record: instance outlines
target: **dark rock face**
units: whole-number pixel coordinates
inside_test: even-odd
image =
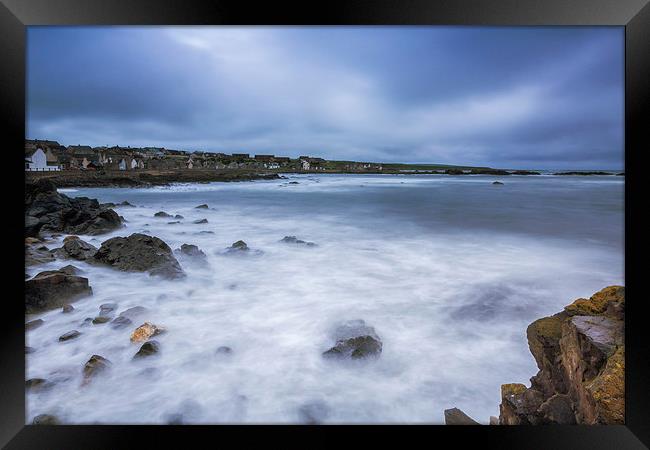
[[[100,248],[93,257],[94,262],[111,266],[119,270],[140,272],[147,271],[152,275],[158,275],[168,279],[182,278],[186,275],[173,255],[171,249],[165,242],[158,238],[138,233],[126,237],[116,237],[103,242]]]
[[[84,297],[92,295],[92,290],[88,283],[88,279],[80,276],[70,275],[60,271],[47,271],[40,273],[33,278],[25,282],[25,308],[27,313],[36,313],[62,307],[63,305],[74,301]]]
[[[32,423],[34,425],[60,425],[61,421],[54,415],[46,414],[42,414],[34,417]]]
[[[197,209],[208,209],[208,205],[206,204],[202,204],[195,207]]]
[[[86,384],[90,382],[92,378],[96,377],[99,374],[109,369],[112,364],[109,360],[99,355],[92,355],[91,357],[84,366],[83,370],[83,374],[84,380],[83,384]]]
[[[589,299],[577,299],[562,312],[533,322],[527,329],[529,347],[540,370],[531,380],[531,388],[521,384],[503,384],[499,423],[508,425],[532,424],[624,424],[624,376],[625,364],[624,328],[625,288],[620,286],[610,286],[596,293]]]
[[[445,423],[447,425],[481,425],[467,415],[461,410],[457,408],[452,408],[444,411]]]
[[[372,357],[377,357],[381,354],[382,348],[382,344],[373,327],[367,326],[363,320],[351,320],[337,328],[334,335],[336,342],[335,346],[323,353],[323,357],[338,359],[362,359]]]
[[[55,260],[54,256],[51,252],[46,246],[39,244],[32,245],[26,244],[25,247],[25,267],[47,263]]]
[[[61,342],[66,341],[77,338],[81,333],[76,330],[72,330],[72,331],[67,332],[60,336],[58,340]]]
[[[189,244],[182,244],[180,248],[176,251],[179,253],[186,256],[194,258],[205,258],[206,256],[204,252],[195,245]]]
[[[284,238],[280,240],[280,242],[292,244],[296,244],[308,246],[316,246],[316,244],[312,242],[307,242],[303,240],[297,239],[296,236],[285,236]]]
[[[156,340],[152,340],[144,343],[140,348],[138,352],[134,355],[133,359],[137,359],[153,355],[158,353],[160,349],[160,345]]]
[[[44,323],[45,322],[41,319],[37,319],[26,323],[25,325],[25,329],[28,330],[32,330],[37,328],[43,325]]]
[[[50,180],[42,179],[34,183],[25,183],[25,236],[37,236],[41,232],[63,232],[73,234],[81,234],[96,235],[111,231],[121,226],[121,221],[117,213],[111,209],[102,207],[97,200],[83,197],[77,198],[71,198],[57,192],[56,187]]]
[[[93,256],[97,250],[97,248],[90,244],[80,239],[76,236],[70,236],[64,240],[63,247],[53,250],[54,255],[58,258],[65,259],[73,259],[83,261]]]

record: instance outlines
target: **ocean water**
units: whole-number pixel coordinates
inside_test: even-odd
[[[204,264],[178,258],[188,277],[180,281],[167,281],[144,274],[121,272],[74,261],[59,261],[27,269],[31,275],[71,263],[85,271],[95,295],[75,302],[71,315],[55,310],[27,318],[42,318],[46,324],[26,334],[26,344],[37,350],[26,356],[27,378],[41,377],[56,382],[49,390],[27,393],[27,423],[37,414],[54,413],[67,423],[162,424],[181,417],[184,423],[304,423],[304,410],[312,411],[322,423],[444,423],[444,409],[458,407],[481,423],[488,423],[490,415],[498,416],[501,383],[528,382],[538,369],[527,347],[525,331],[530,321],[559,311],[577,297],[587,297],[607,285],[624,284],[624,177],[387,175],[287,175],[288,179],[235,183],[188,184],[138,189],[114,188],[60,189],[70,196],[87,196],[105,202],[129,201],[138,207],[116,209],[127,221],[124,228],[106,235],[81,237],[96,246],[108,238],[139,232],[157,236],[176,249],[183,243],[196,244],[208,255]],[[320,355],[334,344],[331,331],[342,322],[359,318],[375,328],[384,345],[378,360],[350,363],[325,360]],[[85,318],[98,316],[100,303],[117,302],[117,313],[134,306],[145,306],[149,312],[127,329],[113,330],[108,324],[80,326]],[[165,327],[167,332],[154,338],[162,344],[159,356],[132,361],[140,345],[129,343],[130,332],[145,320]],[[112,361],[111,371],[81,388],[83,364],[95,353]],[[241,256],[223,255],[224,249],[240,238],[260,254]],[[288,234],[318,244],[312,248],[278,242]],[[185,216],[179,224],[152,216],[159,210]],[[57,337],[76,328],[82,335],[61,344]],[[232,355],[216,355],[219,346],[232,347]],[[208,224],[191,223],[206,217]],[[205,202],[210,209],[194,209]],[[491,185],[497,178],[506,184]]]

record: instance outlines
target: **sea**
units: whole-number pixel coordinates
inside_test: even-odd
[[[79,237],[98,247],[110,237],[142,233],[162,238],[173,250],[185,243],[197,245],[207,256],[201,261],[178,257],[187,278],[170,280],[64,260],[25,269],[28,275],[72,264],[84,271],[94,295],[74,302],[72,314],[55,310],[27,317],[44,319],[44,325],[26,333],[26,344],[36,350],[26,356],[26,377],[51,380],[51,388],[26,392],[26,423],[39,414],[56,414],[64,423],[81,424],[284,424],[316,422],[326,424],[444,424],[444,410],[457,407],[482,424],[499,413],[501,383],[528,383],[538,370],[527,344],[526,327],[536,319],[559,312],[576,298],[587,297],[609,285],[624,284],[624,176],[553,176],[285,174],[283,179],[232,183],[184,184],[143,188],[74,188],[58,190],[68,196],[97,198],[101,202],[129,202],[136,206],[115,208],[125,219],[124,227],[106,235]],[[344,322],[360,319],[374,328],[383,345],[379,359],[339,361],[321,357],[334,344],[333,331]],[[115,330],[109,324],[83,325],[84,319],[95,317],[103,303],[117,303],[116,313],[140,305],[148,312],[130,327]],[[161,344],[158,355],[132,360],[140,345],[129,342],[132,330],[146,320],[167,330],[154,338]],[[94,353],[112,361],[111,369],[82,387],[82,367]],[[245,255],[230,255],[224,250],[237,240],[244,240],[252,251]],[[74,329],[82,333],[78,338],[60,343],[57,337]],[[310,246],[280,242],[286,235],[317,244]],[[153,217],[160,210],[184,219]],[[47,244],[49,248],[60,247],[63,235]],[[216,350],[223,345],[233,350],[228,355]]]

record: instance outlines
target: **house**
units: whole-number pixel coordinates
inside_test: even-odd
[[[264,167],[270,169],[278,169],[280,168],[280,164],[276,162],[270,162],[264,164]]]
[[[140,169],[144,169],[144,163],[142,159],[136,158],[132,158],[130,164],[130,168],[133,170]]]
[[[194,166],[194,162],[191,156],[186,162],[186,166],[188,169],[192,169]]]
[[[304,159],[301,157],[300,161],[302,170],[310,170],[311,165],[309,159]]]
[[[25,171],[56,171],[60,170],[60,168],[57,161],[48,162],[48,155],[40,148],[34,149],[36,150],[28,149],[25,150]],[[50,155],[52,155],[50,151]]]

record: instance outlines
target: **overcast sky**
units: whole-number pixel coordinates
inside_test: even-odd
[[[623,167],[624,95],[624,28],[367,27],[30,27],[28,31],[27,138],[58,140],[62,144],[157,146],[176,149],[277,154],[283,156],[313,155],[333,159],[391,162],[424,162],[516,168],[588,168],[619,169]]]

